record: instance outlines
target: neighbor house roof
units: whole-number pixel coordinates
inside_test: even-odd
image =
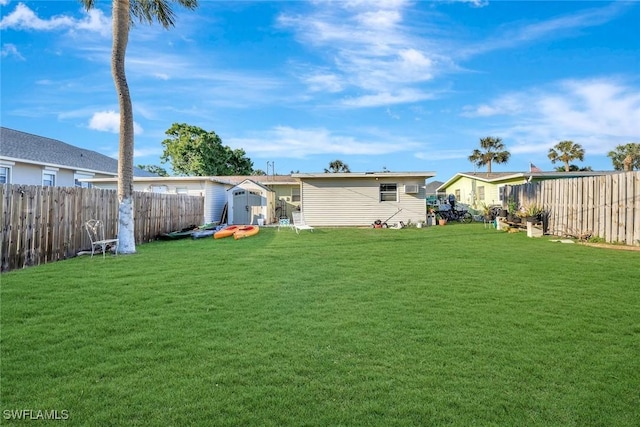
[[[397,178],[404,177],[429,178],[435,176],[436,172],[346,172],[348,173],[343,172],[339,173],[297,173],[290,175],[294,178],[303,179],[338,179],[375,178],[379,178],[381,177],[386,178],[390,177]]]
[[[58,140],[40,136],[0,126],[0,157],[7,160],[86,171],[90,172],[117,175],[118,171],[118,160],[97,152],[77,147]],[[134,176],[156,176],[156,174],[134,167]]]
[[[145,177],[134,177],[134,182],[153,182],[176,181],[210,181],[234,186],[239,184],[248,179],[249,179],[260,185],[294,185],[300,182],[289,175],[244,175],[242,176],[175,176],[161,177],[157,176]],[[90,178],[83,181],[92,182],[115,182],[116,178]]]
[[[482,172],[466,172],[458,173],[437,188],[439,191],[444,189],[460,178],[465,177],[489,183],[499,183],[505,181],[521,178],[526,180],[531,179],[539,180],[546,179],[571,178],[608,175],[608,174],[619,173],[618,171],[585,171],[563,172],[554,171],[552,172],[495,172],[490,173]]]

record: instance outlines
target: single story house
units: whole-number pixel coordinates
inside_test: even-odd
[[[456,201],[477,208],[483,204],[492,205],[499,205],[507,202],[503,198],[503,188],[507,185],[517,185],[526,183],[552,179],[559,179],[606,175],[613,172],[601,171],[590,171],[560,172],[555,171],[551,172],[468,172],[458,173],[438,187],[437,192],[441,194],[455,194]]]
[[[435,176],[435,172],[365,172],[363,173],[299,173],[291,175],[300,181],[301,205],[307,224],[314,226],[369,226],[377,220],[390,223],[397,223],[401,221],[405,223],[422,221],[426,220],[425,187],[426,180]]]
[[[250,222],[256,224],[260,218],[267,224],[275,223],[280,218],[290,218],[293,210],[304,210],[306,222],[314,226],[368,226],[378,219],[392,223],[426,220],[425,180],[434,176],[434,172],[366,172],[362,173],[302,173],[289,175],[180,177],[134,177],[134,191],[143,191],[187,194],[205,197],[205,223],[222,220],[226,205],[226,222],[239,224]],[[116,189],[117,178],[93,178],[86,180],[97,188]],[[242,202],[234,200],[236,196],[245,198]],[[251,213],[246,217],[242,211]]]
[[[117,177],[118,160],[94,151],[81,148],[56,140],[0,126],[0,183],[67,187],[92,185],[86,179],[95,178]],[[135,167],[133,175],[151,177],[157,175]]]

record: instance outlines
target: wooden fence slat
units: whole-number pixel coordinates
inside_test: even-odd
[[[615,173],[601,176],[550,180],[513,186],[505,186],[505,194],[514,198],[518,204],[524,205],[535,202],[544,206],[547,213],[545,229],[549,234],[582,237],[589,235],[602,238],[608,242],[620,242],[629,245],[640,245],[640,171]]]
[[[1,184],[0,190],[2,216],[0,223],[2,234],[0,241],[0,268],[2,272],[33,265],[37,265],[68,258],[89,247],[89,241],[81,224],[90,219],[102,219],[105,224],[105,234],[109,236],[117,236],[118,199],[116,191],[99,189],[28,186],[12,184]],[[204,198],[195,196],[134,192],[134,225],[137,244],[148,242],[156,239],[159,234],[176,230],[192,224],[201,224],[204,218]]]

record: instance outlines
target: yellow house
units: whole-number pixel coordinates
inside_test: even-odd
[[[437,188],[438,193],[454,194],[457,202],[468,205],[474,209],[479,208],[482,204],[491,205],[502,205],[507,202],[503,198],[503,188],[507,185],[515,185],[551,179],[561,179],[604,175],[612,172],[592,171],[562,172],[552,172],[470,172],[458,173]]]

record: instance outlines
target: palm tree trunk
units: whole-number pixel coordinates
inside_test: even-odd
[[[629,155],[627,155],[623,161],[623,170],[626,171],[631,171],[634,158],[633,157],[630,153]]]
[[[125,73],[125,58],[130,25],[130,0],[112,0],[113,8],[113,19],[112,72],[120,109],[120,128],[118,170],[118,198],[119,202],[118,219],[118,233],[119,243],[118,252],[123,253],[135,253],[134,217],[133,212],[133,161],[134,139],[132,104]]]

